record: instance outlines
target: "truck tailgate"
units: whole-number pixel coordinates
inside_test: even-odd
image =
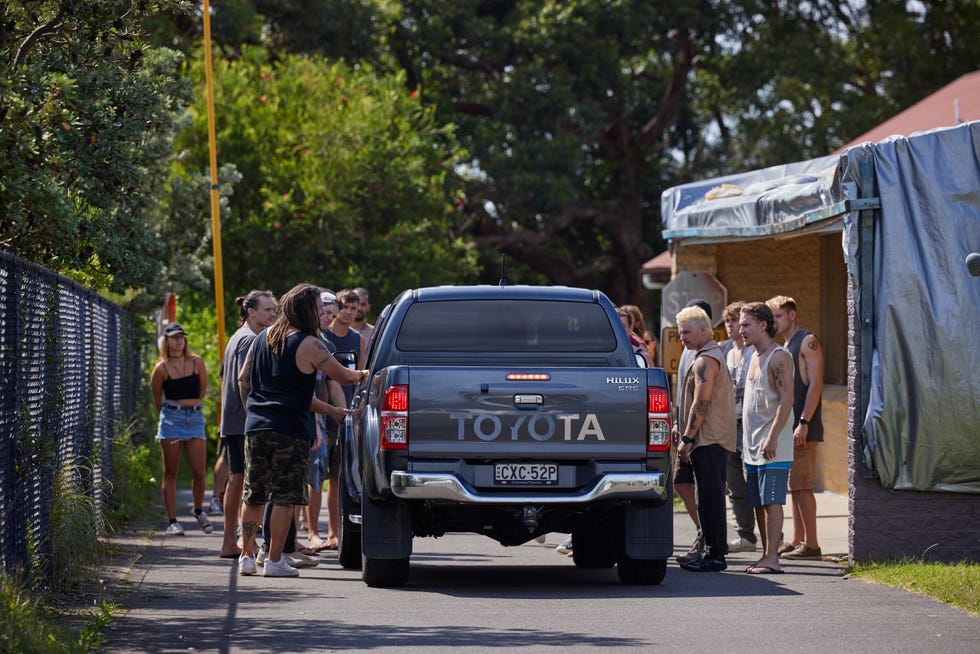
[[[647,430],[647,393],[646,370],[638,368],[526,368],[411,366],[409,380],[409,427],[408,450],[410,458],[437,458],[533,460],[591,459],[636,461],[645,457]],[[508,374],[531,376],[545,375],[547,379],[508,380]]]

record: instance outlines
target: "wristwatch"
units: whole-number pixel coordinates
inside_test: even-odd
[[[799,423],[805,425],[809,426],[810,422],[808,419],[804,418],[800,418]]]
[[[683,436],[681,439],[682,442],[686,444],[691,444],[695,443],[695,439],[687,436]]]

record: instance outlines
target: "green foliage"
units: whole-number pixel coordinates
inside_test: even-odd
[[[145,515],[147,510],[159,496],[159,485],[157,478],[162,467],[160,448],[155,443],[149,429],[138,427],[139,422],[149,422],[148,420],[138,421],[134,421],[117,429],[112,444],[113,451],[112,464],[113,476],[111,482],[110,495],[112,499],[112,505],[106,516],[107,526],[112,530],[130,519]]]
[[[862,563],[848,568],[847,575],[920,593],[965,610],[980,618],[980,563],[972,562],[963,562],[952,564],[934,563],[910,559],[904,559],[899,561]]]
[[[438,106],[442,121],[458,123],[460,139],[472,156],[462,171],[467,182],[466,211],[479,244],[491,252],[505,252],[536,270],[549,281],[604,289],[615,301],[645,304],[637,268],[660,248],[658,198],[662,178],[672,162],[665,150],[699,43],[709,41],[724,13],[721,3],[624,0],[617,2],[526,0],[506,2],[421,0],[401,3],[403,9],[389,42],[396,58],[408,71],[408,84],[420,86],[426,100]]]
[[[234,165],[241,182],[223,196],[227,209],[222,218],[223,285],[235,295],[253,288],[271,289],[278,294],[304,280],[337,289],[350,285],[368,286],[376,298],[391,298],[409,285],[473,280],[475,276],[475,253],[461,234],[457,204],[461,202],[450,171],[457,155],[451,126],[440,125],[398,75],[382,76],[366,65],[354,69],[316,57],[286,56],[273,63],[262,48],[245,47],[239,60],[215,62],[214,77],[220,161]],[[207,166],[206,113],[203,98],[193,107],[194,126],[181,134],[176,147],[183,152],[175,177],[186,180]],[[167,228],[168,240],[182,238],[196,242],[207,234],[203,217],[196,222]],[[203,79],[197,59],[188,72],[192,78]],[[237,314],[232,304],[225,313],[230,325]]]
[[[103,629],[111,623],[114,606],[103,601],[96,611],[88,615],[90,620],[77,631],[64,627],[60,617],[52,613],[39,597],[27,590],[13,577],[0,573],[0,652],[29,652],[33,654],[76,654],[95,651],[104,643]]]
[[[98,561],[99,535],[105,533],[105,523],[95,500],[84,488],[83,476],[90,479],[94,473],[81,464],[65,465],[56,472],[52,495],[50,521],[51,527],[49,537],[52,555],[52,578],[56,588],[68,589],[79,582],[83,575]]]
[[[0,159],[0,247],[75,277],[87,285],[114,291],[154,286],[165,254],[154,226],[159,208],[155,191],[165,179],[175,118],[188,101],[188,86],[174,76],[180,61],[178,53],[144,46],[138,22],[148,12],[189,5],[187,0],[72,2],[14,0],[5,4],[0,39]]]
[[[870,3],[833,1],[760,3],[756,0],[730,2],[731,19],[725,26],[724,38],[707,51],[691,88],[690,127],[682,152],[690,174],[719,174],[824,156],[963,74],[980,67],[980,45],[974,33],[980,18],[980,4],[973,0],[913,3],[897,0]],[[944,119],[953,122],[952,106]]]

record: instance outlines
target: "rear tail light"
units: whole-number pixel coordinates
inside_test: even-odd
[[[657,387],[648,387],[648,435],[647,452],[658,452],[669,451],[671,445],[670,438],[671,425],[670,410],[670,400],[669,395],[665,389]]]
[[[408,385],[394,385],[385,390],[382,406],[381,417],[381,450],[407,450],[408,434]]]

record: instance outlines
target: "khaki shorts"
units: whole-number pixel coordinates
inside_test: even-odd
[[[788,488],[790,492],[805,490],[812,490],[814,486],[817,442],[808,442],[801,446],[794,447],[794,457],[788,478]]]

